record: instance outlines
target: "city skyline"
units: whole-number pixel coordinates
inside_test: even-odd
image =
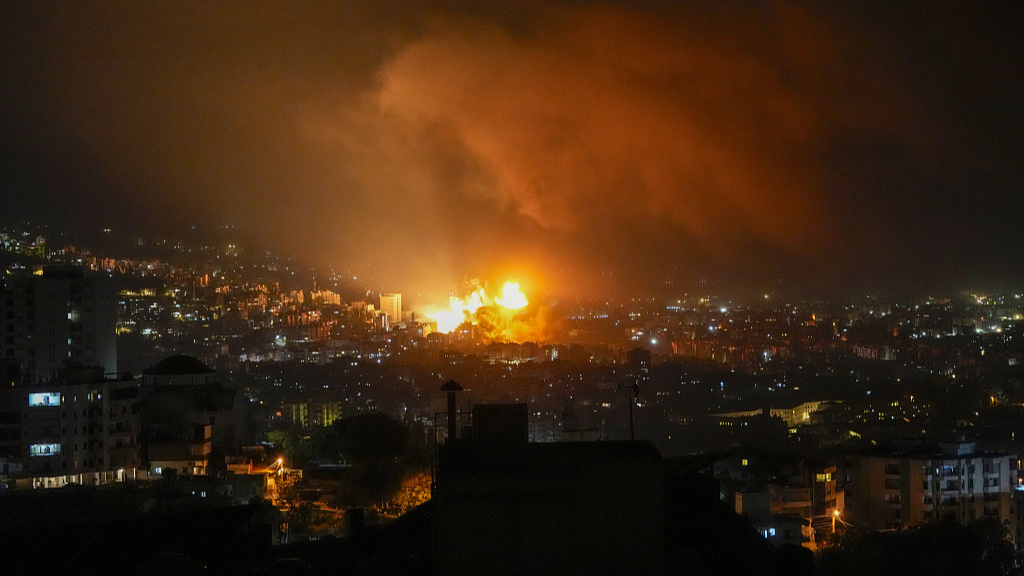
[[[1007,289],[1024,281],[1014,256],[1024,245],[1015,227],[1022,187],[1020,5],[897,7],[880,2],[843,6],[772,4],[724,8],[570,3],[482,7],[417,3],[393,12],[377,4],[357,2],[327,8],[266,4],[240,6],[8,5],[1,8],[0,77],[9,88],[0,97],[0,186],[9,216],[51,220],[56,226],[86,220],[125,236],[234,225],[245,235],[314,264],[363,270],[394,292],[443,291],[467,278],[516,279],[531,291],[589,296],[666,291],[666,281],[689,286],[702,279],[746,289],[846,295],[857,290]]]

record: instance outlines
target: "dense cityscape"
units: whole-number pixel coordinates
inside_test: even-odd
[[[352,509],[367,526],[386,526],[429,500],[435,470],[430,455],[458,432],[448,421],[472,428],[479,406],[522,406],[528,443],[646,441],[668,462],[686,461],[719,483],[718,497],[771,542],[833,552],[844,528],[903,530],[949,516],[967,527],[991,519],[1011,543],[1021,539],[1018,429],[1024,435],[1023,296],[964,293],[905,302],[866,297],[856,302],[788,302],[770,293],[754,303],[741,303],[708,293],[615,302],[575,302],[505,311],[518,327],[545,322],[544,341],[517,341],[495,327],[498,316],[467,311],[459,327],[442,334],[436,320],[404,307],[400,293],[357,292],[333,273],[298,269],[263,253],[256,264],[237,244],[191,248],[176,243],[165,259],[143,256],[148,240],[138,239],[138,257],[115,257],[82,247],[61,246],[28,229],[8,228],[0,236],[5,262],[3,313],[4,403],[0,466],[5,494],[83,486],[137,485],[141,509],[184,510],[237,505],[264,498],[281,512],[273,536],[280,544],[353,536]],[[68,430],[63,406],[82,407],[89,426]],[[446,414],[444,382],[460,383],[456,413]],[[382,455],[359,443],[384,434]],[[59,427],[40,418],[60,407]],[[39,305],[56,291],[68,300]],[[1016,556],[1004,551],[1007,568]]]

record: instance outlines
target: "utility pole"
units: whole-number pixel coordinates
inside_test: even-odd
[[[633,405],[639,393],[639,384],[637,383],[630,384],[624,383],[620,383],[617,387],[618,390],[626,389],[628,398],[629,408],[630,434],[630,441],[635,441],[633,408]]]
[[[457,412],[456,393],[463,390],[462,386],[451,379],[441,387],[442,391],[446,392],[447,416],[447,438],[446,443],[450,443],[455,441],[457,433]]]

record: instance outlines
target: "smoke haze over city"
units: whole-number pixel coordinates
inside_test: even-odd
[[[1024,242],[1016,227],[1024,196],[1021,4],[755,3],[710,8],[646,3],[542,2],[479,6],[466,3],[170,4],[112,2],[100,4],[9,3],[0,8],[0,187],[6,215],[63,224],[87,221],[126,237],[234,225],[248,238],[311,263],[351,270],[379,290],[443,292],[467,278],[518,279],[528,291],[591,296],[666,292],[703,280],[752,292],[780,289],[810,294],[876,290],[912,291],[1011,286],[1024,280],[1018,257]]]

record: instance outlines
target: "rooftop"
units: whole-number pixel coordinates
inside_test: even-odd
[[[163,359],[152,367],[143,371],[143,375],[157,375],[161,376],[184,375],[193,375],[214,373],[215,371],[207,366],[197,358],[183,354],[179,354]]]

